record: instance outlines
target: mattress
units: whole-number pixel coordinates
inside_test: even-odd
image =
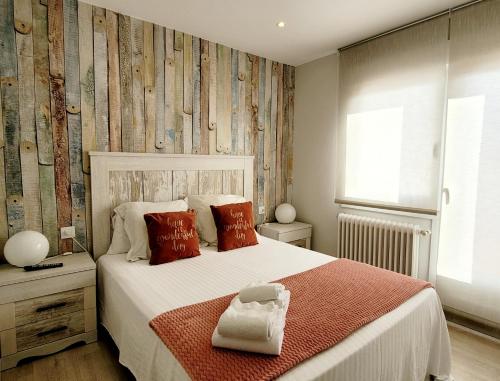
[[[258,280],[271,281],[319,266],[336,258],[259,236],[259,245],[220,253],[213,247],[201,248],[202,256],[151,267],[147,261],[127,262],[124,255],[102,255],[98,261],[98,285],[101,322],[111,335],[120,351],[119,361],[130,370],[139,381],[175,380],[189,380],[188,376],[169,350],[149,327],[148,322],[160,313],[184,306],[209,300],[236,292],[250,282]],[[335,346],[305,361],[281,376],[280,380],[372,380],[423,381],[430,373],[446,381],[449,374],[451,361],[449,336],[440,301],[434,289],[425,289],[391,312],[360,329]]]

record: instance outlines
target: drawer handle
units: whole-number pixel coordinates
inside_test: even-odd
[[[56,327],[49,330],[38,333],[37,336],[40,337],[46,336],[51,334],[66,330],[69,327],[67,326],[58,326],[60,327]]]
[[[37,312],[43,312],[52,309],[60,308],[66,306],[67,303],[65,302],[59,302],[61,303],[57,303],[41,307],[37,308],[36,311]]]

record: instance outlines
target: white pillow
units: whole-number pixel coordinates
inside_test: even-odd
[[[217,230],[210,207],[210,205],[218,206],[228,204],[241,203],[246,201],[244,197],[237,195],[220,195],[188,195],[187,200],[189,209],[194,209],[196,213],[196,226],[201,240],[211,245],[215,245],[217,242]]]
[[[114,210],[124,221],[124,228],[130,241],[131,246],[126,257],[128,261],[135,261],[141,259],[147,259],[149,250],[147,228],[143,216],[148,213],[163,212],[187,211],[188,207],[184,200],[178,200],[167,202],[128,202],[121,205]]]
[[[124,228],[124,222],[121,216],[115,213],[112,219],[113,229],[113,234],[111,244],[106,254],[120,254],[127,253],[130,249],[131,245],[128,237],[126,232]]]

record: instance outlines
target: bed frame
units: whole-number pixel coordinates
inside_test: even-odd
[[[93,255],[95,260],[107,251],[110,243],[111,233],[111,217],[113,209],[121,203],[129,201],[167,201],[181,199],[190,194],[236,194],[244,196],[247,200],[253,200],[253,156],[205,155],[192,155],[145,153],[97,152],[90,152],[91,174]]]

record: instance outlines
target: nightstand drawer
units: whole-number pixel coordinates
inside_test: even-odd
[[[279,234],[279,241],[286,242],[290,242],[311,237],[312,232],[312,228],[308,228],[304,229],[296,230]]]
[[[82,288],[45,296],[21,301],[15,303],[15,321],[17,327],[49,319],[79,311],[84,309],[84,289]]]
[[[307,239],[301,239],[297,240],[288,242],[290,244],[298,247],[307,248]]]
[[[82,310],[77,312],[34,323],[19,327],[16,330],[16,337],[17,351],[21,351],[72,336],[85,332],[85,324],[84,311]]]

